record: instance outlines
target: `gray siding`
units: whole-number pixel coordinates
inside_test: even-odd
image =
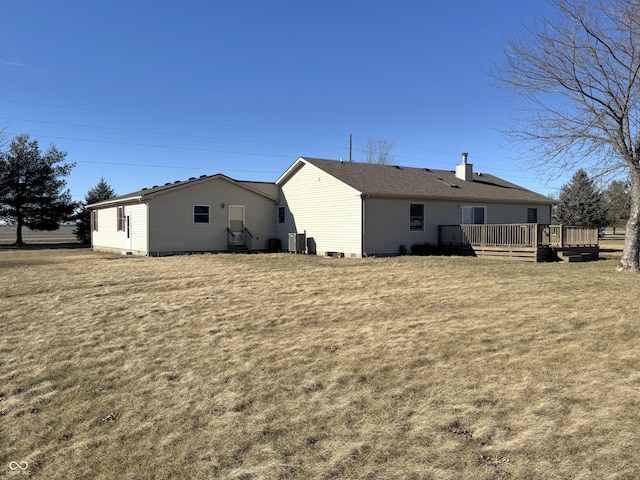
[[[409,250],[413,244],[428,243],[435,245],[438,243],[438,225],[455,223],[460,214],[457,205],[449,202],[430,202],[423,199],[397,199],[369,198],[365,201],[365,229],[366,235],[364,248],[367,255],[398,255],[401,244]],[[411,203],[424,204],[424,229],[420,231],[410,231],[410,207]]]
[[[368,255],[398,255],[401,244],[409,251],[412,245],[423,243],[438,244],[438,225],[447,225],[460,224],[462,220],[462,206],[469,206],[486,207],[486,222],[494,224],[499,223],[527,223],[527,208],[538,208],[538,223],[550,223],[550,210],[547,206],[525,205],[511,205],[467,202],[463,203],[440,201],[429,201],[422,199],[407,199],[367,198],[364,205],[365,215],[365,233],[364,252]],[[424,204],[424,231],[411,231],[409,223],[410,207],[411,203]]]

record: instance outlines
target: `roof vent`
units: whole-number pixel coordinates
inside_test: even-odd
[[[142,191],[147,190],[147,187],[144,187],[141,189]]]
[[[175,183],[173,184],[181,183],[181,180],[177,180],[173,182]]]
[[[189,181],[194,180],[195,180],[195,177],[191,177],[190,176]]]
[[[452,188],[458,188],[458,186],[450,182],[449,181],[439,177],[438,176],[437,180],[446,185]]]
[[[158,188],[158,185],[155,185],[151,188]]]
[[[203,178],[207,177],[206,173],[205,175],[202,175],[198,178]]]
[[[165,186],[172,184],[170,183],[172,182],[169,182],[165,183]]]

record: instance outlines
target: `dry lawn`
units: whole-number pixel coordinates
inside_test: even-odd
[[[0,250],[0,478],[85,479],[474,479],[640,479],[640,276],[615,273],[615,259],[583,264],[529,264],[456,257],[409,257],[378,259],[330,259],[290,255],[198,255],[162,258],[127,258],[81,250],[12,250]]]

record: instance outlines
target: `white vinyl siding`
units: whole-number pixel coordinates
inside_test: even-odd
[[[288,233],[306,233],[307,241],[311,251],[321,255],[331,252],[343,253],[347,257],[355,256],[359,257],[362,253],[361,239],[362,233],[361,198],[359,192],[314,166],[304,163],[281,186],[280,206],[285,206],[285,223],[278,225],[279,237],[284,248],[288,247]]]
[[[245,205],[246,226],[254,236],[251,245],[253,249],[266,250],[269,238],[275,237],[275,224],[273,216],[275,201],[221,178],[214,178],[210,180],[156,196],[150,203],[150,222],[149,226],[150,254],[163,253],[209,251],[226,251],[228,247],[227,229],[228,223],[228,205]],[[209,223],[194,223],[194,209],[194,205],[209,205]]]
[[[128,248],[127,233],[125,230],[118,230],[118,227],[126,226],[126,221],[119,222],[118,215],[118,206],[107,208],[97,210],[98,216],[98,231],[92,232],[92,246],[97,249],[117,252],[122,251],[130,251],[136,254],[140,254],[144,255],[148,254],[147,217],[147,205],[142,203],[124,205],[124,215],[130,217],[129,232],[131,239],[131,249]],[[122,206],[119,206],[121,211]]]

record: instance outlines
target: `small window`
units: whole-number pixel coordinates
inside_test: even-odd
[[[285,223],[285,207],[278,207],[278,223],[281,224]]]
[[[410,231],[424,231],[424,204],[410,204]]]
[[[95,210],[91,211],[91,219],[92,231],[98,231],[98,210]]]
[[[537,223],[538,215],[537,217],[538,209],[536,208],[528,208],[527,211],[527,222],[530,223]]]
[[[193,210],[193,218],[194,223],[209,223],[209,206],[198,205],[194,205]]]
[[[125,217],[124,206],[120,206],[118,207],[117,208],[117,230],[120,231],[125,231]]]

